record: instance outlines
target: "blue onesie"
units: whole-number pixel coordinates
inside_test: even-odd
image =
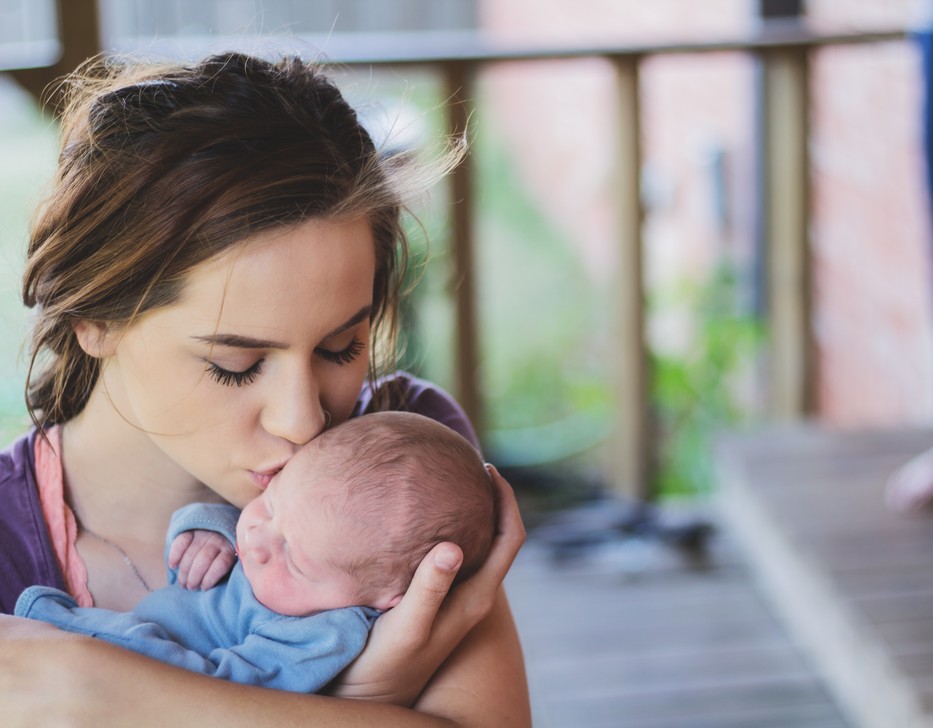
[[[352,607],[327,611],[306,617],[283,616],[270,610],[256,600],[238,561],[226,581],[207,591],[188,590],[176,585],[177,573],[169,569],[169,585],[146,596],[130,614],[97,608],[82,608],[65,592],[46,586],[29,587],[20,595],[15,608],[15,615],[42,620],[64,630],[86,634],[189,670],[242,683],[307,693],[319,691],[351,663],[364,647],[371,627],[380,611],[367,607]],[[174,513],[169,530],[167,544],[183,531],[201,529],[217,531],[235,543],[235,526],[239,511],[231,506],[192,504]]]

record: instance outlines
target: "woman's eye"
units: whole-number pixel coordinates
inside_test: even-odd
[[[214,380],[223,385],[241,387],[252,383],[261,372],[263,360],[261,359],[247,369],[242,371],[233,371],[225,369],[212,362],[207,362],[207,372]]]
[[[364,349],[365,345],[363,341],[355,338],[350,343],[347,347],[339,351],[334,351],[318,347],[316,351],[317,354],[327,361],[341,365],[345,365],[354,361]]]

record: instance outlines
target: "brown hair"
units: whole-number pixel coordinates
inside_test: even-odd
[[[463,550],[463,560],[455,584],[468,578],[483,565],[495,534],[497,505],[492,480],[476,447],[449,427],[416,413],[379,412],[354,418],[321,435],[321,446],[335,448],[324,457],[335,457],[334,463],[346,485],[345,498],[340,507],[364,542],[380,543],[376,553],[354,554],[342,566],[368,588],[390,588],[404,593],[420,561],[437,544],[447,541],[455,543]]]
[[[375,341],[388,342],[374,348],[369,373],[374,377],[393,368],[397,327],[396,313],[408,251],[399,219],[403,195],[429,183],[403,156],[382,156],[339,90],[318,68],[293,57],[275,62],[228,52],[192,65],[127,65],[95,60],[65,80],[61,154],[53,189],[32,230],[23,285],[23,302],[37,311],[27,383],[27,405],[36,425],[64,422],[81,412],[98,377],[98,362],[80,349],[73,328],[77,321],[126,324],[143,312],[176,302],[191,268],[260,231],[299,224],[309,218],[366,217],[371,225],[376,251],[372,322]],[[433,174],[431,182],[458,161],[453,154]]]

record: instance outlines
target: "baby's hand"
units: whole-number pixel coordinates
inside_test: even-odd
[[[229,572],[236,560],[234,548],[226,538],[217,532],[204,530],[183,531],[172,542],[168,558],[169,567],[177,570],[177,583],[184,588],[195,590],[206,590],[212,588]]]

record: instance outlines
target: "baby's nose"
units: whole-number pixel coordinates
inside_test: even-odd
[[[248,555],[253,561],[259,564],[266,564],[270,559],[271,553],[269,545],[269,541],[264,531],[259,525],[250,529],[247,534],[247,542],[249,546]]]

